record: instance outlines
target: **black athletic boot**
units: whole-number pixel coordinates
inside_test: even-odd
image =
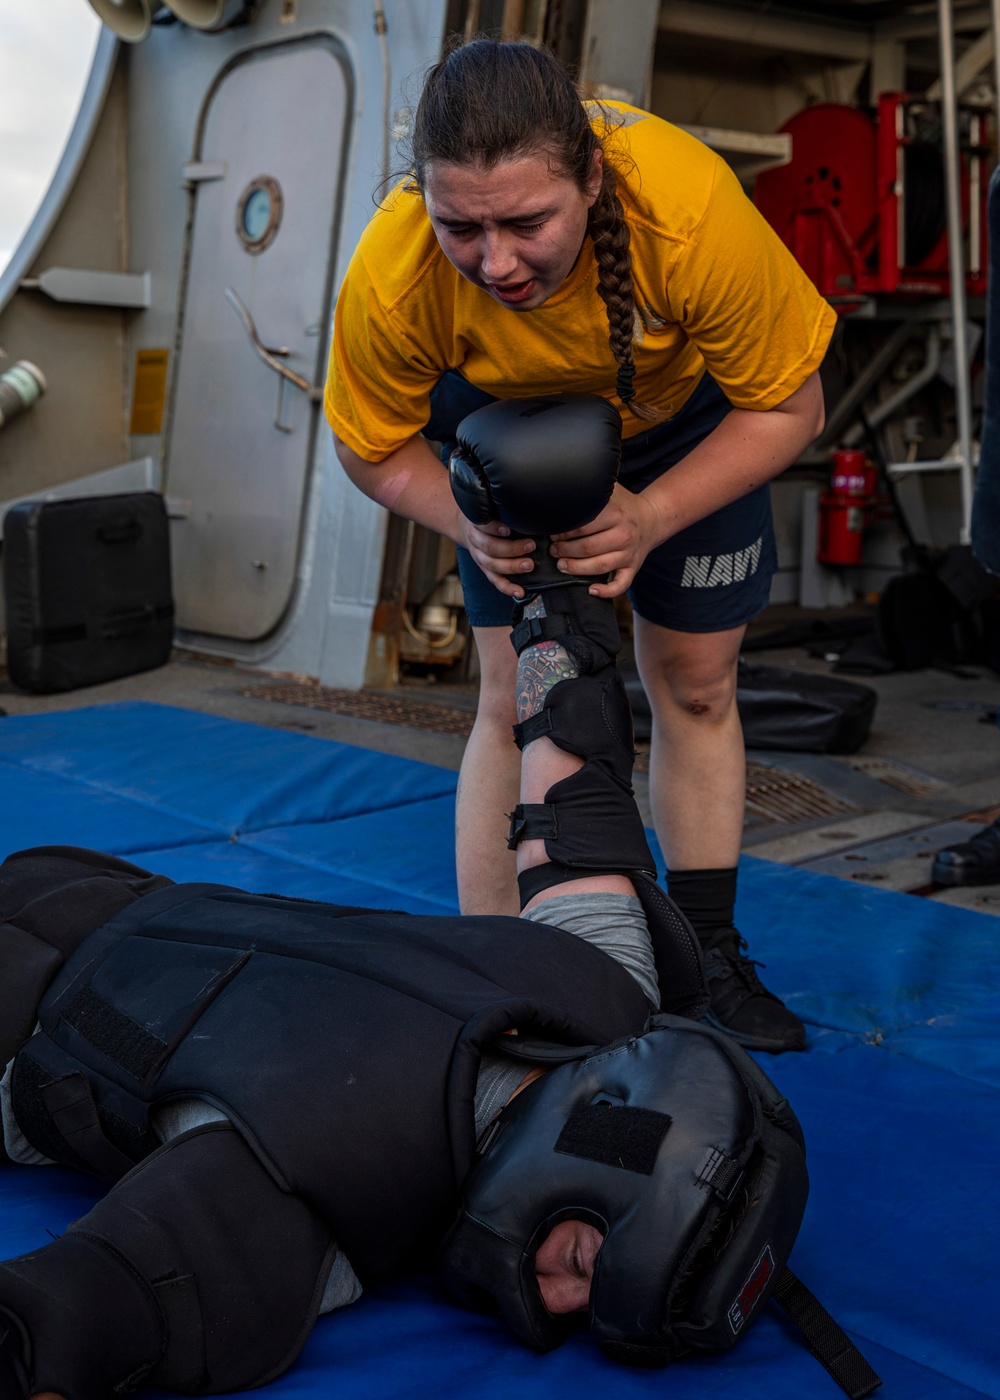
[[[748,945],[735,928],[729,926],[700,937],[709,984],[710,1008],[704,1019],[706,1023],[726,1033],[744,1048],[778,1053],[806,1048],[806,1034],[802,1021],[762,984],[756,972],[756,964],[743,954]]]
[[[980,831],[968,841],[939,851],[935,858],[932,870],[932,881],[936,884],[950,886],[970,886],[1000,883],[1000,817]]]

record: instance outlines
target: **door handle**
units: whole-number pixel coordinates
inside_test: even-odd
[[[311,402],[320,402],[323,397],[323,389],[281,363],[276,356],[289,353],[284,349],[268,348],[261,340],[250,312],[233,288],[226,287],[224,294],[242,321],[253,349],[268,367],[283,379],[289,381],[307,395]]]

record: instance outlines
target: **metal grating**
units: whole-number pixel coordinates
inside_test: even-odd
[[[334,689],[307,682],[254,686],[241,692],[244,696],[338,714],[351,718],[467,738],[475,718],[473,711],[429,700],[414,700],[402,696]],[[747,807],[756,814],[774,822],[788,825],[854,810],[809,779],[783,770],[747,762]],[[641,745],[636,757],[635,772],[646,773],[649,767],[649,745]]]
[[[843,802],[811,780],[801,775],[747,761],[747,810],[772,822],[789,825],[855,810],[851,805]],[[649,745],[641,745],[637,754],[635,772],[646,773],[649,769]]]
[[[475,717],[473,712],[432,701],[417,701],[374,693],[334,689],[307,683],[292,683],[285,685],[263,685],[241,691],[245,697],[263,699],[343,715],[347,717],[468,738]]]
[[[748,810],[778,823],[790,825],[855,810],[850,806],[808,778],[782,770],[747,762],[747,793],[746,802]]]
[[[879,757],[851,756],[843,761],[850,767],[905,794],[918,797],[926,795],[940,789],[943,785],[939,780],[891,760]]]

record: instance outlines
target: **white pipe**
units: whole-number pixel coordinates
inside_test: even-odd
[[[390,174],[390,139],[392,122],[391,117],[391,74],[387,19],[383,0],[374,0],[374,28],[378,39],[381,57],[383,80],[382,161],[381,180],[387,181]],[[380,196],[384,195],[385,190],[380,190]]]
[[[939,459],[906,461],[888,464],[887,471],[893,477],[902,477],[912,473],[938,472],[956,470],[960,470],[966,465],[961,457],[947,457]]]
[[[973,483],[972,459],[971,396],[968,346],[963,233],[960,186],[960,165],[952,0],[938,0],[943,126],[946,176],[947,214],[956,404],[960,466],[961,501],[960,542],[968,543],[970,535]],[[970,211],[970,217],[977,217],[977,211]]]

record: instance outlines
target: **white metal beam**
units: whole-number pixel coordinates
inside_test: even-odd
[[[958,432],[958,468],[960,475],[962,514],[960,543],[969,543],[973,481],[971,410],[963,229],[962,225],[960,156],[957,107],[952,0],[938,0],[939,37],[942,89],[942,108],[946,178],[946,206],[949,244],[956,413]]]
[[[956,94],[959,100],[976,82],[985,68],[989,66],[994,54],[994,43],[992,29],[987,29],[970,45],[958,60],[955,66],[955,82]],[[942,92],[942,81],[940,77],[927,89],[926,96],[930,100],[940,100]]]

